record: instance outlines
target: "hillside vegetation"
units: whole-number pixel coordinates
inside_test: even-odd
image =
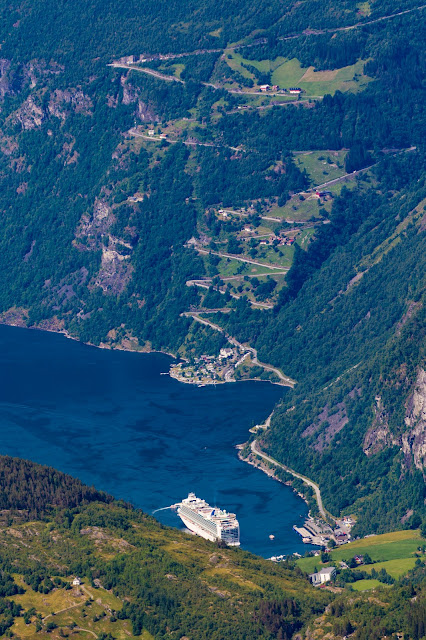
[[[89,636],[102,640],[185,638],[191,640],[233,638],[263,638],[267,640],[304,640],[310,638],[337,640],[349,634],[356,640],[375,640],[399,634],[410,640],[419,640],[424,634],[426,578],[424,560],[425,545],[417,532],[399,532],[358,541],[332,552],[331,558],[324,558],[324,564],[338,564],[341,557],[349,561],[351,554],[370,552],[372,563],[353,570],[340,570],[335,585],[328,589],[315,589],[302,569],[310,571],[312,562],[324,566],[320,558],[304,558],[297,562],[275,564],[238,549],[225,548],[175,529],[164,527],[138,510],[115,501],[85,503],[80,499],[73,508],[51,507],[50,502],[39,502],[44,517],[23,523],[14,509],[24,498],[27,487],[24,480],[16,485],[16,491],[10,505],[9,522],[0,524],[0,630],[7,637],[41,639],[71,637],[83,640]],[[36,493],[67,490],[69,477],[39,465],[8,458],[0,462],[18,466],[24,464]],[[415,558],[415,568],[405,567],[391,584],[382,582],[388,572],[379,571],[379,580],[349,578],[356,572],[379,568],[378,560],[403,557]],[[357,590],[374,588],[374,593]]]

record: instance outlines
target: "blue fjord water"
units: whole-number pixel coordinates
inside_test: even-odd
[[[303,553],[307,548],[291,527],[300,523],[307,514],[306,504],[288,488],[238,459],[235,445],[246,440],[250,426],[265,419],[286,389],[266,383],[249,382],[200,388],[182,384],[161,373],[169,370],[170,357],[162,354],[140,354],[96,349],[51,333],[0,326],[0,453],[21,457],[52,466],[138,506],[148,513],[177,502],[192,491],[212,504],[234,511],[240,522],[242,547],[265,557],[297,551]],[[175,512],[164,510],[154,514],[162,523],[181,528],[182,524]]]

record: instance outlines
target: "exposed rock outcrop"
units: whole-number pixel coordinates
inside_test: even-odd
[[[11,64],[9,60],[4,59],[0,59],[0,99],[3,99],[7,94],[12,93],[11,80],[10,82],[9,72]]]
[[[386,447],[400,444],[397,438],[392,435],[389,428],[389,417],[383,405],[381,397],[377,396],[376,399],[376,405],[374,408],[375,417],[371,426],[368,430],[364,438],[363,445],[363,451],[368,456],[378,453]]]
[[[337,404],[331,409],[326,405],[313,423],[306,428],[302,433],[303,438],[311,436],[319,432],[315,441],[311,446],[317,451],[321,452],[328,446],[336,434],[340,432],[348,422],[348,418],[345,404],[342,402]]]
[[[75,245],[82,250],[95,250],[101,248],[102,237],[107,234],[115,219],[112,213],[111,207],[104,200],[98,199],[95,202],[92,215],[84,214],[76,231],[76,238]],[[80,239],[84,242],[79,242]]]
[[[414,387],[406,402],[405,422],[406,430],[402,435],[397,436],[390,431],[389,424],[389,416],[380,397],[376,397],[375,417],[372,425],[365,435],[363,446],[364,453],[368,456],[378,453],[386,447],[393,446],[399,446],[404,454],[404,466],[409,469],[414,463],[415,468],[423,470],[426,464],[426,371],[421,368],[418,373]]]
[[[31,89],[32,88],[36,87],[40,80],[40,79],[44,79],[48,76],[61,74],[64,70],[64,66],[52,61],[48,64],[43,60],[32,60],[23,67],[23,76],[25,80],[29,81]]]
[[[34,95],[30,95],[23,103],[19,109],[15,112],[14,117],[15,122],[20,122],[24,130],[30,130],[35,129],[41,126],[47,118],[47,114],[41,105],[38,97]]]
[[[402,449],[406,457],[411,456],[417,469],[423,470],[426,462],[426,370],[420,369],[416,380],[415,387],[406,404],[406,409],[405,424],[409,429],[402,437]]]
[[[108,247],[102,247],[102,251],[101,266],[93,284],[94,287],[99,286],[105,293],[119,295],[123,291],[130,279],[133,271],[133,268],[129,262],[130,255],[122,255],[115,249]]]
[[[123,91],[122,101],[124,105],[136,104],[136,117],[143,122],[157,122],[161,120],[155,112],[152,106],[149,105],[141,99],[138,89],[132,85],[126,76],[121,77],[121,83]]]
[[[93,107],[92,99],[84,93],[81,89],[69,88],[70,89],[63,90],[57,89],[51,94],[48,106],[47,108],[49,115],[57,117],[62,120],[66,119],[68,112],[72,109],[77,113],[84,115],[91,115]]]
[[[100,287],[104,293],[118,295],[123,291],[130,279],[133,271],[130,260],[131,245],[111,235],[110,229],[115,219],[111,207],[103,200],[99,199],[95,201],[92,215],[85,214],[82,218],[76,232],[76,239],[73,243],[81,250],[92,251],[102,249],[101,264],[98,273],[90,283],[89,288]]]

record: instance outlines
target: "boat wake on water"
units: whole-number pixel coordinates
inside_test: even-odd
[[[161,511],[175,508],[175,505],[171,505],[166,507],[156,509],[152,512],[152,516],[153,515],[158,512]]]

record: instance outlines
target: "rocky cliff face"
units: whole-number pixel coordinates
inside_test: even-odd
[[[398,446],[404,453],[404,466],[409,469],[413,466],[422,471],[426,465],[426,371],[420,367],[412,390],[405,404],[405,413],[404,422],[407,429],[402,435],[398,436],[392,433],[389,427],[389,414],[383,404],[381,397],[376,396],[376,404],[374,408],[375,418],[363,441],[363,449],[367,457],[378,453],[388,446]]]
[[[406,460],[412,459],[416,468],[423,470],[426,464],[426,372],[422,367],[418,373],[414,390],[410,396],[406,404],[406,410],[405,423],[409,430],[402,436],[402,448]]]
[[[331,408],[327,404],[318,415],[312,424],[307,427],[301,434],[304,439],[317,434],[316,440],[310,444],[310,447],[321,453],[330,443],[333,439],[345,426],[348,422],[348,418],[345,405],[342,401]]]
[[[10,78],[8,73],[10,69],[11,64],[9,60],[4,59],[0,59],[0,99],[2,99],[11,92],[11,83]]]
[[[101,250],[101,262],[99,270],[96,276],[89,284],[89,288],[100,287],[105,293],[117,295],[121,294],[131,277],[133,269],[130,263],[131,245],[116,237],[109,232],[115,220],[111,207],[102,199],[96,199],[92,215],[84,214],[76,231],[74,245],[81,250],[96,251]]]
[[[136,110],[135,114],[138,119],[143,122],[159,122],[160,120],[159,116],[155,112],[153,107],[141,100],[138,89],[130,81],[128,76],[122,76],[121,82],[123,94],[122,95],[122,103],[125,105],[136,104]]]
[[[46,119],[47,115],[40,103],[40,99],[36,96],[30,95],[15,113],[14,118],[14,122],[18,123],[19,122],[24,130],[31,130],[40,127]]]
[[[378,453],[386,447],[394,445],[400,445],[398,439],[393,436],[389,428],[389,417],[387,412],[383,405],[382,399],[380,396],[376,396],[375,400],[376,404],[373,410],[375,415],[373,422],[366,434],[363,443],[363,450],[366,455],[370,456]]]

